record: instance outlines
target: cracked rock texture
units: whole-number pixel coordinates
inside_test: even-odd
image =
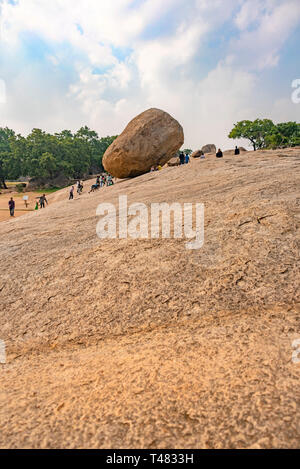
[[[300,365],[292,362],[292,342],[300,337],[299,247],[300,209],[300,148],[276,151],[248,152],[238,157],[226,154],[221,161],[212,156],[181,167],[170,167],[87,194],[90,182],[85,183],[85,194],[73,201],[68,201],[68,188],[50,196],[48,209],[0,223],[0,338],[6,342],[7,364],[0,366],[0,448],[297,448],[300,443]],[[96,235],[96,208],[101,201],[117,204],[119,195],[128,195],[128,203],[141,202],[150,207],[151,202],[201,202],[205,204],[205,244],[196,252],[185,249],[185,240],[172,239],[140,240],[99,240]]]

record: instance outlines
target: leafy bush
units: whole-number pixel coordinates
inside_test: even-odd
[[[24,191],[26,187],[26,183],[19,183],[21,184],[17,184],[16,187],[17,192],[21,193],[24,192]]]
[[[117,136],[100,138],[96,132],[91,130],[87,127],[83,127],[75,133],[65,130],[53,135],[45,132],[40,129],[34,129],[26,138],[21,135],[16,135],[15,132],[7,128],[0,128],[0,187],[6,188],[5,180],[10,179],[15,180],[23,176],[43,180],[44,184],[48,184],[60,177],[64,179],[81,179],[86,174],[94,174],[100,172],[102,168],[102,158],[106,150]]]
[[[293,122],[280,123],[276,125],[269,119],[257,119],[254,121],[245,120],[237,123],[229,134],[228,138],[237,139],[244,138],[249,140],[253,146],[254,150],[265,148],[277,149],[275,148],[291,147],[300,145],[300,124]]]

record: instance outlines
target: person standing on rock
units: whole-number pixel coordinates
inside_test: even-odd
[[[107,186],[110,186],[114,185],[113,179],[111,175],[109,173],[107,176],[107,181],[106,179]]]
[[[223,157],[223,153],[220,148],[216,154],[217,159],[218,158],[222,158]]]
[[[10,214],[11,217],[14,217],[15,206],[15,202],[12,197],[11,198],[8,203]]]
[[[185,163],[185,159],[184,154],[183,152],[180,152],[180,156],[179,157],[180,161],[180,165],[183,165]]]
[[[48,206],[48,200],[47,202],[46,196],[44,193],[42,197],[40,197],[40,206],[41,210],[43,208],[45,208],[45,202]]]
[[[79,179],[77,182],[77,192],[79,196],[82,192],[83,188],[83,184]]]
[[[236,145],[235,149],[235,153],[233,154],[237,155],[235,156],[240,155],[240,151],[238,147]]]
[[[70,190],[69,199],[69,200],[73,200],[74,198],[74,186],[72,186]]]
[[[189,164],[190,160],[190,158],[189,154],[186,154],[185,157],[185,164]]]

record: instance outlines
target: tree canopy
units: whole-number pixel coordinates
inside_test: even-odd
[[[23,177],[35,178],[47,181],[52,180],[61,175],[70,179],[79,179],[87,175],[103,170],[102,163],[102,158],[106,150],[114,140],[116,136],[100,138],[97,133],[85,126],[80,129],[74,134],[68,129],[54,135],[45,132],[40,129],[33,129],[31,133],[26,137],[20,135],[16,135],[13,130],[6,128],[0,128],[0,186],[6,187],[5,180],[14,180]]]
[[[274,149],[280,147],[290,147],[300,145],[300,124],[293,122],[280,123],[276,125],[269,119],[256,119],[255,121],[245,120],[238,122],[231,131],[228,137],[234,139],[238,139],[243,138],[249,140],[253,146],[254,150],[265,148],[270,148]]]

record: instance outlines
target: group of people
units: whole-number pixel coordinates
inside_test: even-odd
[[[47,202],[46,195],[44,194],[41,196],[37,197],[38,200],[36,202],[35,210],[41,209],[46,207],[46,203],[48,206],[48,200]]]
[[[179,156],[179,164],[182,165],[189,164],[190,162],[190,155],[187,153],[182,152],[184,151],[180,151]],[[223,158],[223,153],[221,149],[219,148],[216,154],[216,157],[219,158]],[[157,171],[162,169],[162,167],[160,165],[156,167],[152,166],[150,172]],[[235,155],[240,155],[240,150],[236,145],[234,152]],[[203,152],[199,152],[201,159],[205,159],[205,155]],[[199,156],[195,156],[195,157],[199,157]]]
[[[181,152],[179,153],[180,165],[188,164],[190,162],[190,158],[189,154],[184,154],[184,152]],[[150,172],[158,171],[162,170],[162,166],[160,165],[156,166],[152,166]]]
[[[40,207],[40,209],[45,208],[48,203],[45,193],[41,196],[37,197],[35,208],[34,210],[38,210]],[[8,203],[8,205],[11,217],[14,217],[16,204],[12,196]],[[29,203],[26,203],[26,209],[28,204]]]
[[[80,180],[78,180],[76,184],[76,190],[78,195],[82,195],[81,194],[83,190],[83,182]],[[69,200],[75,199],[74,198],[74,194],[75,188],[73,185],[70,190],[69,196]]]
[[[96,177],[96,183],[91,186],[89,193],[93,192],[105,186],[112,186],[114,183],[112,176],[104,173]],[[45,208],[48,202],[44,193],[43,195],[36,198],[38,199],[36,202],[35,210]],[[188,164],[190,161],[190,157],[188,153],[180,152],[179,157],[180,165]],[[15,207],[15,202],[12,196],[8,203],[11,218],[14,217]],[[82,194],[83,188],[83,183],[81,180],[77,180],[76,187],[78,195]],[[73,185],[70,190],[69,196],[69,200],[74,199],[74,194],[75,188]],[[223,158],[223,153],[221,149],[219,149],[215,156],[218,158]],[[158,171],[163,168],[159,165],[156,167],[152,166],[151,171]],[[234,153],[236,155],[240,155],[240,150],[236,145]]]
[[[190,161],[190,157],[188,153],[184,154],[184,152],[180,152],[179,157],[180,165],[188,164]]]
[[[110,186],[114,185],[113,177],[109,174],[103,173],[101,175],[97,176],[95,184],[92,185],[90,189],[89,193],[93,192],[105,186]]]
[[[105,186],[112,186],[114,183],[112,176],[109,174],[104,173],[102,174],[97,176],[95,184],[92,185],[90,189],[89,193],[93,192]],[[77,192],[79,196],[82,193],[83,189],[83,182],[81,181],[77,181]],[[75,199],[74,198],[75,187],[73,185],[70,190],[69,196],[69,200]]]
[[[217,158],[221,158],[223,157],[223,153],[220,148],[219,150],[218,148],[218,153],[217,151],[216,156]],[[235,156],[240,155],[240,150],[236,145],[234,152],[234,154],[237,155]]]

